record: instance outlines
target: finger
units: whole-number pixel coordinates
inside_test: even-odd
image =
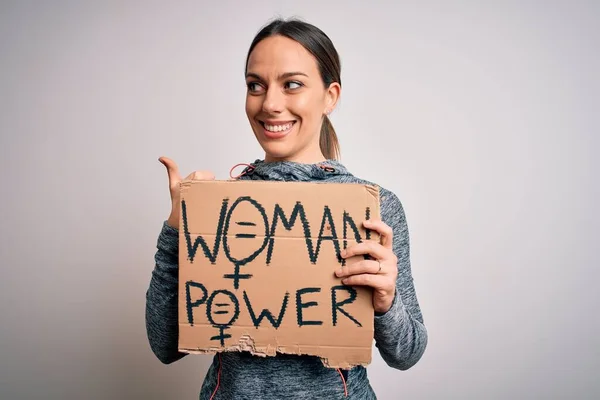
[[[386,248],[391,249],[393,248],[393,229],[386,224],[380,220],[367,220],[363,222],[364,227],[370,230],[374,230],[380,234],[380,241],[382,245]]]
[[[349,247],[345,250],[341,254],[343,258],[347,258],[358,255],[365,255],[367,254],[373,257],[373,258],[381,260],[390,258],[390,250],[385,248],[380,244],[376,242],[372,241],[365,241],[367,242],[358,243],[353,245]]]
[[[383,273],[383,268],[380,273],[379,269],[380,263],[376,261],[370,260],[363,260],[340,268],[335,271],[335,275],[338,277],[346,277],[354,275],[364,274],[366,273],[370,274],[374,274]]]
[[[352,275],[341,280],[344,285],[355,286],[366,286],[381,290],[386,290],[390,286],[389,282],[389,278],[383,275],[369,274],[362,274],[358,275]]]
[[[167,157],[159,157],[159,161],[166,167],[169,180],[171,186],[181,181],[181,178],[177,164],[174,161]]]

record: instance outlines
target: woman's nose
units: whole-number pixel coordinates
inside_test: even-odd
[[[284,108],[284,95],[279,90],[273,89],[268,89],[264,98],[262,109],[264,113],[273,114],[281,113]]]

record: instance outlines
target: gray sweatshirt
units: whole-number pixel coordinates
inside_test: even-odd
[[[226,352],[215,355],[205,378],[200,394],[200,400],[211,399],[376,399],[375,395],[369,383],[366,368],[358,366],[348,371],[325,368],[317,357],[278,354],[274,357],[257,357],[245,352]],[[396,284],[396,295],[390,310],[385,313],[374,315],[374,339],[381,356],[390,367],[405,370],[413,366],[421,357],[427,345],[427,333],[414,288],[410,264],[408,229],[402,205],[397,196],[384,188],[380,188],[381,219],[394,230],[393,248],[398,260],[398,276]],[[156,262],[146,297],[146,321],[147,333],[151,348],[160,361],[168,365],[187,355],[178,351],[178,231],[165,223],[159,235],[155,257]],[[321,164],[304,164],[289,162],[266,163],[258,160],[246,169],[240,179],[251,180],[338,182],[369,184],[373,183],[354,177],[340,162],[330,160]]]

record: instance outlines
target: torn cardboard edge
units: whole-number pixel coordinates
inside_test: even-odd
[[[279,354],[283,354],[314,357],[319,358],[324,367],[335,369],[351,369],[357,366],[367,367],[370,363],[372,359],[362,362],[352,362],[337,360],[332,360],[315,355],[310,353],[292,349],[288,350],[285,346],[266,346],[256,347],[254,341],[250,335],[243,335],[239,340],[238,344],[223,348],[191,349],[180,348],[179,351],[190,354],[204,355],[231,352],[248,352],[254,356],[263,357],[271,357]],[[371,353],[372,347],[366,348],[358,348]]]

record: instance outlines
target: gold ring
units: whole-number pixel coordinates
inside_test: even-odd
[[[377,272],[378,275],[381,271],[382,269],[382,267],[381,262],[378,260],[379,268]]]

